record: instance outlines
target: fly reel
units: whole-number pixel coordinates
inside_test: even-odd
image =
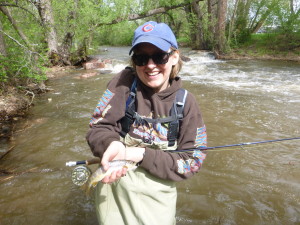
[[[91,171],[88,167],[84,166],[77,166],[72,172],[72,180],[74,184],[78,186],[82,186],[84,184],[88,181],[90,174],[91,176]]]

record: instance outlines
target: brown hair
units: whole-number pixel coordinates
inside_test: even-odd
[[[179,59],[176,65],[173,66],[171,71],[170,78],[170,79],[174,79],[179,73],[182,67],[183,63],[182,58],[181,60],[181,55],[179,51],[180,50],[175,50],[173,51],[177,51],[177,52],[179,55]]]

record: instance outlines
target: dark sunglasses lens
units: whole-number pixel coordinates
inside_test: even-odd
[[[143,66],[147,65],[147,64],[149,60],[149,56],[147,55],[133,55],[132,58],[133,62],[138,66]]]
[[[169,58],[169,54],[167,53],[157,53],[159,54],[154,54],[152,57],[153,60],[155,64],[166,64],[168,62]]]
[[[151,56],[145,54],[137,55],[134,54],[132,57],[133,62],[138,66],[144,66],[148,64],[149,58],[151,58],[155,64],[166,64],[168,62],[170,54],[172,53],[158,53]]]

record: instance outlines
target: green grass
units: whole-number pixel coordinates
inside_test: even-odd
[[[251,56],[274,55],[280,55],[284,56],[289,54],[293,54],[299,56],[300,54],[300,32],[296,33],[288,34],[272,33],[252,34],[250,38],[244,43],[238,45],[234,50],[239,54],[246,54]]]

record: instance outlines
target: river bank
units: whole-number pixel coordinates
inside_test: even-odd
[[[256,51],[258,50],[253,49],[249,48],[251,49],[236,49],[224,55],[219,55],[215,53],[215,55],[217,59],[230,60],[248,60],[246,59],[253,60],[263,60],[282,61],[288,61],[295,62],[300,64],[300,50],[299,50],[297,55],[297,51],[293,52],[283,52],[263,53]]]
[[[10,138],[14,131],[14,127],[15,123],[26,116],[30,107],[34,106],[34,99],[40,97],[38,96],[42,94],[52,90],[46,86],[47,81],[39,85],[29,84],[25,89],[19,89],[15,87],[8,87],[6,93],[0,93],[0,138]],[[62,76],[64,71],[65,72],[75,67],[53,67],[48,69],[46,73],[47,77],[47,80],[57,77]]]

